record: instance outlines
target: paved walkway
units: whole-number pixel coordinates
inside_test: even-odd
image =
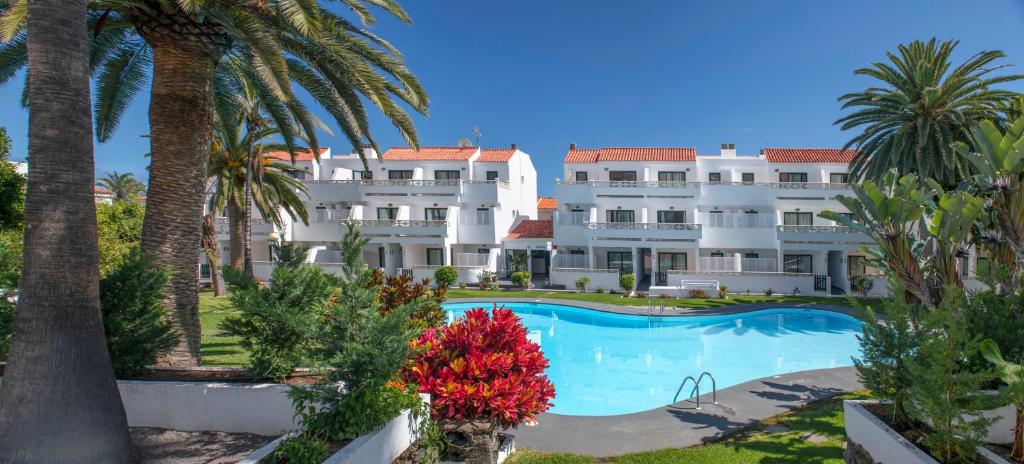
[[[515,431],[517,446],[541,451],[578,453],[602,457],[652,450],[695,446],[724,436],[750,426],[761,420],[790,410],[812,401],[862,389],[855,369],[850,367],[804,371],[754,380],[720,390],[717,394],[718,404],[712,404],[711,394],[701,396],[701,410],[694,409],[695,404],[686,401],[640,413],[612,416],[573,416],[554,414],[542,414],[536,427],[522,427]],[[769,302],[728,305],[712,308],[693,309],[665,307],[665,317],[677,317],[733,314],[773,308],[802,308],[827,310],[853,316],[859,311],[845,306],[804,303]],[[481,302],[534,302],[574,306],[620,314],[648,315],[646,306],[626,306],[573,300],[538,298],[471,298],[449,299],[448,303]]]
[[[517,447],[554,452],[570,452],[601,457],[668,448],[679,448],[699,445],[709,440],[714,440],[752,425],[758,421],[788,411],[811,401],[862,389],[854,367],[804,371],[765,378],[744,383],[717,391],[718,405],[712,404],[711,394],[701,396],[701,410],[694,410],[694,403],[684,402],[644,412],[614,416],[572,416],[553,414],[543,414],[538,417],[539,424],[534,427],[521,427],[514,432]]]

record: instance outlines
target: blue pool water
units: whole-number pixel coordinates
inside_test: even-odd
[[[536,303],[506,303],[522,320],[529,331],[529,339],[539,343],[550,364],[547,373],[557,390],[551,413],[591,416],[623,414],[648,410],[671,403],[682,379],[690,374],[695,377],[705,371],[713,373],[719,389],[754,379],[796,371],[852,365],[851,357],[859,355],[859,346],[855,336],[860,333],[861,323],[853,318],[833,312],[784,308],[721,316],[675,317],[654,317],[611,314],[577,307]],[[445,304],[450,322],[474,306],[494,307],[489,303]],[[710,392],[710,386],[706,380],[701,392]],[[689,386],[680,397],[690,394]]]

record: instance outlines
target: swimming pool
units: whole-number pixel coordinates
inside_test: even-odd
[[[670,403],[682,379],[689,375],[696,376],[705,371],[712,373],[720,389],[754,379],[796,371],[852,365],[852,357],[860,354],[856,337],[862,324],[854,318],[833,312],[790,308],[771,309],[724,316],[654,317],[613,314],[578,307],[526,302],[503,304],[521,317],[533,341],[539,343],[550,364],[547,373],[557,390],[551,413],[590,416],[614,415],[650,410]],[[493,303],[454,303],[445,305],[450,321],[474,307],[492,308]],[[701,392],[710,392],[710,384],[705,381]],[[688,386],[680,398],[690,394]]]

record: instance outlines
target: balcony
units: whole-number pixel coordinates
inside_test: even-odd
[[[699,194],[701,183],[697,182],[675,181],[619,181],[599,180],[578,182],[569,180],[563,181],[556,181],[556,191],[560,201],[567,203],[581,203],[592,202],[594,197],[603,195],[612,196],[633,195],[643,197],[694,197]]]
[[[274,226],[272,222],[268,220],[260,218],[255,218],[251,220],[251,232],[254,237],[258,236],[267,235],[274,232]],[[214,227],[217,234],[225,239],[230,233],[228,218],[224,217],[216,218]]]
[[[869,237],[847,226],[827,225],[779,225],[777,229],[778,240],[791,248],[801,248],[810,250],[819,249],[833,249],[838,246],[850,250],[856,250],[862,245],[869,245],[873,244]]]
[[[731,229],[736,228],[744,229],[759,228],[775,228],[777,219],[776,214],[757,213],[703,213],[700,216],[700,223],[706,228],[727,228]]]
[[[624,241],[675,242],[693,242],[700,239],[702,235],[702,224],[690,223],[658,223],[614,222],[585,222],[582,226],[585,230],[584,235],[593,245],[616,246]]]
[[[312,198],[329,197],[333,199],[350,200],[358,200],[365,196],[415,196],[438,197],[455,197],[456,199],[462,195],[473,198],[473,201],[496,202],[499,189],[507,190],[511,187],[506,180],[474,181],[457,179],[453,180],[405,179],[364,179],[362,180],[314,180],[305,182]]]
[[[697,265],[698,267],[698,272],[704,272],[713,273],[717,272],[728,273],[738,272],[753,273],[773,273],[778,271],[778,258],[747,258],[725,257],[699,257]]]
[[[360,228],[360,232],[369,239],[371,243],[438,243],[449,236],[449,221],[443,220],[409,220],[401,219],[367,220],[351,220]]]

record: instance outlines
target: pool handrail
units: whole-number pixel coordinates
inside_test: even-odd
[[[696,405],[696,409],[700,409],[699,388],[699,384],[696,379],[692,376],[688,376],[684,378],[677,391],[673,399],[672,404],[678,403],[678,397],[682,390],[686,385],[688,381],[693,381],[695,385],[695,391],[697,391]],[[693,398],[691,391],[691,398]]]
[[[699,385],[706,375],[711,381],[712,385],[713,404],[718,404],[716,396],[717,390],[716,382],[712,374],[708,371],[704,371],[698,377],[695,381],[695,387],[691,392],[690,397],[693,398],[695,391],[699,398]]]

